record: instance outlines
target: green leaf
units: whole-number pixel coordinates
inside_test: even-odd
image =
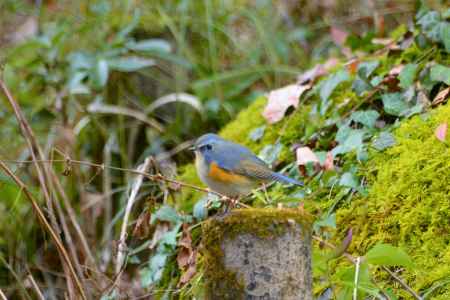
[[[158,282],[162,277],[163,272],[169,255],[168,253],[157,253],[150,259],[149,266],[140,270],[140,274],[141,282],[142,286],[145,287]]]
[[[313,225],[314,230],[316,231],[322,227],[330,227],[335,229],[336,227],[336,214],[334,213],[331,214],[322,216],[319,220],[315,221]]]
[[[148,40],[134,41],[129,41],[126,45],[127,48],[134,51],[145,52],[151,52],[170,53],[172,50],[170,43],[163,39],[146,39]]]
[[[93,75],[92,80],[95,87],[100,88],[105,86],[107,82],[109,70],[107,61],[103,59],[99,59],[96,64],[95,66]]]
[[[266,145],[261,151],[258,156],[264,161],[268,164],[270,165],[275,162],[278,158],[281,152],[282,148],[282,144],[278,142],[274,145]]]
[[[414,81],[418,67],[416,64],[408,64],[404,66],[399,75],[399,79],[400,81],[399,86],[405,89],[411,86],[414,82]]]
[[[320,96],[322,100],[323,101],[327,101],[330,96],[336,87],[342,82],[350,80],[350,76],[348,72],[346,70],[342,70],[332,75],[322,84],[320,92]]]
[[[382,99],[385,112],[391,115],[397,116],[401,116],[402,115],[407,111],[409,107],[407,103],[402,99],[402,97],[401,93],[388,93],[382,95]]]
[[[350,117],[353,121],[358,122],[368,127],[369,128],[373,128],[379,116],[378,112],[374,110],[368,110],[364,111],[356,111],[352,113]]]
[[[430,39],[435,42],[441,41],[440,40],[440,35],[441,27],[446,25],[441,22],[441,19],[440,14],[436,11],[429,11],[419,18],[417,22],[422,28],[423,33]]]
[[[155,224],[157,220],[170,222],[171,223],[175,224],[180,222],[187,221],[187,216],[180,216],[175,209],[167,205],[162,205],[156,212],[152,214],[151,221],[151,225]]]
[[[371,249],[367,252],[366,257],[368,263],[375,265],[396,266],[413,267],[413,262],[406,252],[405,252],[400,248],[387,244],[377,244]]]
[[[368,79],[373,72],[379,66],[380,62],[376,60],[372,61],[369,61],[361,63],[358,66],[357,72],[360,77],[363,78]]]
[[[108,64],[111,69],[124,72],[131,72],[151,66],[155,65],[155,61],[151,59],[147,59],[139,57],[133,56],[129,56],[127,57],[122,57],[110,59],[108,60]]]
[[[208,202],[208,197],[206,196],[204,197],[202,197],[199,201],[198,200],[194,206],[193,211],[193,215],[195,219],[201,220],[205,219],[208,215],[208,210],[206,206]]]
[[[394,137],[391,133],[387,132],[381,132],[379,136],[373,141],[372,145],[376,150],[381,151],[387,148],[391,147],[396,144],[396,141]]]
[[[448,22],[446,22],[446,25],[441,28],[441,39],[443,42],[445,46],[447,53],[450,53],[450,23]]]
[[[430,74],[431,80],[436,81],[438,81],[446,83],[448,85],[450,85],[450,68],[446,66],[438,64],[435,64],[431,69]]]
[[[343,141],[343,142],[333,149],[332,152],[333,156],[350,152],[354,150],[358,151],[358,152],[362,150],[363,148],[363,142],[365,131],[360,129],[355,130],[351,128],[348,134]]]
[[[340,186],[348,187],[356,189],[359,185],[358,181],[353,173],[349,172],[347,172],[342,175],[340,180],[339,183]]]
[[[90,54],[83,52],[75,52],[68,55],[68,60],[70,64],[71,69],[75,71],[76,70],[87,70],[92,68],[95,64],[95,58]]]

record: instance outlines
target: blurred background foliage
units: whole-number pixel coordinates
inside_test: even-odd
[[[105,0],[55,1],[2,0],[0,4],[0,59],[3,79],[23,109],[40,143],[49,158],[84,160],[133,169],[148,156],[153,155],[157,162],[153,167],[169,176],[175,176],[179,167],[192,160],[192,155],[185,150],[189,141],[203,133],[216,131],[232,119],[239,111],[265,92],[294,81],[302,70],[333,57],[347,57],[340,30],[348,32],[356,54],[358,50],[373,51],[377,49],[358,49],[358,40],[382,37],[396,26],[410,22],[416,10],[415,1],[363,1],[353,2],[334,0],[309,1],[221,0],[187,1],[142,0],[110,1]],[[48,273],[46,268],[57,269],[57,258],[48,252],[48,244],[19,188],[4,176],[0,175],[2,198],[0,206],[0,284],[12,295],[28,296],[19,279],[32,270],[48,287],[46,296],[51,297],[62,280],[59,274]],[[119,230],[118,221],[123,214],[131,174],[112,170],[101,175],[95,167],[83,166],[72,169],[72,175],[61,180],[93,252],[100,259],[100,271],[110,274],[115,239]],[[1,94],[0,131],[3,143],[0,147],[0,158],[7,160],[29,160],[30,154],[10,107]],[[164,202],[169,196],[153,183],[146,183],[140,197],[147,199],[145,203]],[[32,188],[37,181],[36,174],[30,166],[14,164],[13,168]],[[429,6],[442,7],[445,1],[434,1]],[[54,165],[59,172],[64,172],[64,165]],[[39,189],[31,189],[38,196]]]

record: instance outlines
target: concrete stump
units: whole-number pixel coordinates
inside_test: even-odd
[[[215,299],[276,300],[312,300],[311,242],[311,230],[312,218],[307,214],[296,209],[246,209],[233,211],[226,216],[214,218],[206,222],[203,228],[203,253],[205,272],[206,298],[211,300]]]

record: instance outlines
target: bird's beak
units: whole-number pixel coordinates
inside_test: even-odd
[[[197,147],[194,145],[190,147],[189,146],[188,150],[193,151],[197,150]]]

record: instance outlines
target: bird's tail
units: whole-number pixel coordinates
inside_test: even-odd
[[[287,184],[292,184],[300,186],[304,186],[304,183],[297,180],[291,178],[282,174],[274,172],[272,172],[272,179],[279,182]]]

